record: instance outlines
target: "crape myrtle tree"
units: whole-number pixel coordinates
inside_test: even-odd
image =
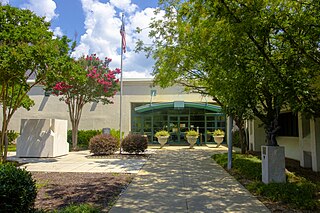
[[[72,127],[72,146],[73,150],[77,150],[77,139],[79,123],[84,105],[91,102],[106,104],[113,103],[112,98],[119,89],[119,80],[117,76],[121,71],[117,68],[114,70],[109,69],[109,64],[112,60],[106,57],[104,60],[99,59],[95,54],[88,56],[83,56],[77,60],[70,58],[62,67],[60,73],[53,73],[53,75],[48,78],[46,90],[51,90],[53,94],[60,96],[60,100],[66,102]]]
[[[29,10],[23,10],[9,6],[0,6],[0,102],[2,110],[2,126],[1,131],[5,134],[1,134],[0,153],[0,162],[6,161],[7,155],[7,149],[8,143],[7,134],[8,126],[12,117],[17,110],[22,107],[28,110],[34,105],[34,101],[29,98],[28,93],[30,89],[44,80],[47,73],[55,71],[56,67],[56,63],[65,52],[67,45],[66,40],[57,38],[53,40],[53,33],[49,31],[49,23],[45,22],[44,19],[37,16]]]
[[[153,46],[147,46],[139,42],[137,50],[144,50],[153,56],[156,61],[154,69],[155,80],[163,86],[168,86],[168,82],[173,83],[181,83],[187,86],[195,87],[214,97],[222,106],[227,114],[231,114],[242,123],[244,118],[254,115],[262,121],[267,135],[266,140],[268,145],[278,145],[273,139],[279,129],[278,118],[281,109],[285,108],[315,116],[319,116],[319,85],[317,81],[319,77],[319,13],[319,3],[315,1],[296,1],[260,0],[252,1],[220,0],[206,1],[202,0],[172,1],[159,1],[166,15],[160,20],[154,20],[150,25],[151,30],[149,35],[153,40]]]

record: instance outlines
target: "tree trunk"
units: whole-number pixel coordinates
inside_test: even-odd
[[[5,98],[2,103],[2,114],[3,118],[2,125],[1,139],[0,150],[1,151],[0,162],[2,163],[6,161],[6,149],[7,151],[6,144],[6,135],[8,124],[7,108],[7,104]],[[6,97],[4,91],[2,87],[2,97]]]
[[[72,122],[72,150],[74,150],[74,151],[78,149],[77,145],[78,139],[78,125],[75,124],[75,122]]]
[[[78,97],[76,98],[75,98],[71,101],[68,103],[69,113],[70,118],[72,126],[72,150],[78,150],[78,145],[77,147],[78,141],[78,129],[83,107],[85,103],[83,100],[83,97]]]
[[[278,124],[278,117],[276,117],[269,125],[265,125],[266,138],[267,146],[278,146],[278,144],[276,138],[278,132],[280,128],[280,126]]]
[[[8,119],[6,114],[4,111],[3,118],[2,126],[1,139],[1,157],[0,162],[6,162],[7,158],[8,142],[7,133],[8,123]]]
[[[242,128],[240,129],[239,130],[239,136],[241,147],[241,154],[245,154],[247,151],[247,143],[245,135],[245,132],[243,128]]]
[[[243,121],[242,116],[235,116],[234,114],[234,119],[236,124],[239,129],[239,137],[241,149],[241,154],[245,154],[247,151],[247,143],[245,135],[244,126],[244,119]]]

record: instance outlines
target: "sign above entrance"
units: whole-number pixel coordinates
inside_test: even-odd
[[[204,109],[213,112],[220,113],[221,111],[221,107],[219,106],[206,103],[185,102],[183,102],[185,101],[177,101],[173,102],[169,102],[155,103],[142,105],[134,108],[135,111],[139,113],[148,112],[155,110],[167,109],[168,108],[174,109],[192,108]]]
[[[175,109],[179,109],[184,108],[184,101],[174,101],[174,107]]]

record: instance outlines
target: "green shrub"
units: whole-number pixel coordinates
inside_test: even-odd
[[[315,210],[320,203],[316,200],[317,186],[311,182],[305,181],[306,182],[294,183],[273,183],[265,184],[261,182],[257,182],[250,185],[248,189],[260,195],[268,198],[273,201],[280,201],[289,204],[294,207],[302,209]]]
[[[19,137],[19,133],[14,131],[15,130],[9,130],[7,131],[8,143],[10,144],[16,139]],[[0,130],[0,137],[2,137],[2,133]]]
[[[292,173],[287,173],[287,183],[273,183],[265,184],[261,182],[262,177],[261,174],[261,160],[257,157],[251,155],[233,154],[233,166],[232,170],[236,177],[245,178],[253,182],[246,186],[249,191],[265,197],[273,201],[279,201],[300,209],[315,210],[320,206],[319,200],[318,202],[316,198],[319,189],[318,186],[302,177],[297,176]],[[213,159],[219,164],[226,168],[227,164],[227,154],[217,154],[213,155]]]
[[[89,148],[91,153],[95,154],[96,155],[107,155],[112,154],[119,149],[119,142],[117,139],[110,135],[104,134],[99,134],[101,135],[97,135],[90,139]]]
[[[141,152],[145,152],[146,148],[147,150],[148,143],[147,138],[142,135],[136,134],[129,134],[122,142],[122,147],[123,151],[131,153],[135,153],[137,154]]]
[[[79,130],[78,133],[78,147],[82,149],[88,149],[89,145],[89,142],[91,138],[102,133],[102,131],[100,130]],[[68,130],[67,136],[67,140],[70,145],[72,145],[72,130]]]
[[[232,165],[233,163],[233,169],[239,173],[242,177],[253,180],[261,180],[262,178],[261,174],[262,174],[261,164],[261,160],[255,156],[249,155],[233,154]],[[219,164],[225,168],[227,167],[228,157],[227,153],[223,154],[217,154],[213,156],[213,159]]]
[[[114,137],[120,142],[120,130],[111,129],[110,131],[110,135],[112,135]],[[122,138],[124,136],[124,132],[122,132]]]
[[[54,213],[98,213],[100,212],[99,208],[93,206],[88,204],[81,204],[79,205],[71,205],[64,208],[58,211],[54,211]]]
[[[34,204],[37,194],[35,181],[32,178],[31,173],[23,169],[17,168],[11,164],[0,164],[0,212],[34,212]]]

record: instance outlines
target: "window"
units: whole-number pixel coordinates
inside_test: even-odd
[[[298,137],[298,116],[290,112],[286,113],[281,113],[279,116],[279,123],[280,129],[278,133],[278,136],[287,136]]]

